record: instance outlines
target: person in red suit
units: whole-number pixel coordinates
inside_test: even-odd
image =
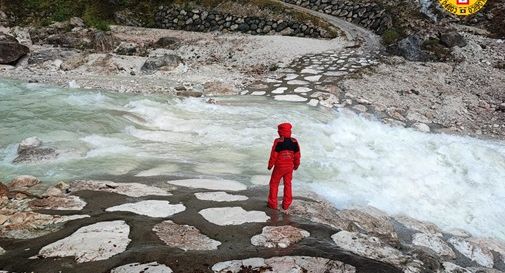
[[[268,164],[268,170],[274,169],[272,173],[269,185],[270,185],[270,189],[268,199],[268,208],[277,209],[277,205],[278,187],[282,178],[284,182],[284,193],[282,207],[286,211],[292,203],[292,178],[293,170],[297,170],[300,164],[301,153],[297,139],[291,137],[291,133],[292,125],[289,123],[283,123],[278,125],[278,133],[280,137],[275,140],[272,147],[270,157]]]

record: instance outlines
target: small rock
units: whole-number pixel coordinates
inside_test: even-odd
[[[448,47],[452,47],[456,46],[460,47],[464,47],[468,44],[467,43],[464,37],[455,31],[451,31],[449,32],[441,33],[440,36],[440,42],[446,46]]]
[[[427,125],[423,123],[415,123],[411,126],[414,128],[418,130],[419,131],[427,133],[431,131],[430,127]]]
[[[172,71],[178,67],[179,66],[184,64],[182,58],[176,55],[170,54],[166,54],[162,56],[159,56],[149,57],[145,62],[141,69],[142,71],[147,72],[151,72],[151,73],[158,70],[167,71]]]
[[[73,27],[80,27],[82,28],[86,27],[84,20],[78,17],[72,17],[71,19],[70,17],[69,24]]]
[[[263,228],[263,229],[261,234],[253,236],[251,239],[251,244],[257,246],[261,246],[265,247],[270,248],[276,247],[285,248],[292,244],[296,243],[305,238],[310,236],[310,233],[304,230],[291,226],[267,226]]]
[[[137,54],[138,53],[139,53],[138,49],[138,45],[134,43],[122,42],[121,42],[118,47],[113,52],[119,55],[123,55],[132,56]]]
[[[169,246],[179,248],[185,251],[191,251],[216,250],[221,243],[218,241],[211,239],[205,235],[201,234],[201,232],[196,228],[192,226],[186,225],[180,225],[168,220],[154,226],[153,230],[159,238]]]
[[[172,37],[162,37],[158,39],[158,40],[155,44],[156,47],[170,49],[176,49],[178,48],[180,44],[180,40],[178,38]]]
[[[40,183],[40,180],[37,178],[33,176],[27,175],[21,175],[23,176],[19,176],[13,179],[8,186],[12,189],[18,189],[29,188],[34,186]]]
[[[366,106],[359,104],[352,107],[352,108],[357,111],[363,113],[367,112],[367,110],[368,110]]]
[[[449,239],[449,243],[451,243],[457,251],[458,251],[462,254],[478,264],[491,269],[494,265],[494,258],[492,253],[490,249],[486,247],[462,238],[453,237]]]
[[[39,138],[35,137],[31,137],[23,140],[20,143],[17,150],[18,154],[28,150],[37,148],[41,146],[42,145],[42,141]]]
[[[413,234],[413,245],[420,246],[428,248],[435,252],[437,255],[445,257],[452,259],[457,258],[453,250],[439,237],[435,235],[431,234],[419,233]]]

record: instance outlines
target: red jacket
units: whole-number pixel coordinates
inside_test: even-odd
[[[300,163],[301,154],[299,145],[297,140],[291,137],[291,130],[292,126],[288,123],[283,123],[278,126],[278,131],[280,138],[275,139],[273,144],[269,161],[268,166],[268,170],[275,166],[282,168],[292,168],[295,170],[299,167]]]

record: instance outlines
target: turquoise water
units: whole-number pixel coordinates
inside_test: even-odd
[[[393,214],[406,214],[419,219],[431,221],[446,229],[462,228],[475,234],[505,239],[505,182],[505,143],[453,136],[421,133],[410,129],[387,126],[379,122],[367,120],[350,113],[311,107],[305,105],[276,102],[265,98],[249,97],[217,98],[218,104],[207,104],[204,99],[180,99],[155,96],[139,96],[70,89],[50,88],[38,85],[0,81],[0,180],[8,181],[17,175],[30,174],[39,177],[46,183],[72,179],[115,175],[143,176],[148,175],[234,179],[246,184],[267,182],[269,173],[266,168],[271,143],[276,136],[276,124],[290,120],[294,126],[294,136],[300,140],[302,151],[302,164],[295,176],[295,184],[309,187],[323,195],[340,208],[356,205],[371,205]],[[12,164],[18,143],[26,137],[38,136],[47,146],[57,149],[60,155],[58,159],[28,164]]]

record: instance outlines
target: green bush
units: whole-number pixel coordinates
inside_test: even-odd
[[[385,31],[382,35],[382,39],[385,45],[390,45],[394,43],[400,39],[401,35],[399,31],[393,28]]]

